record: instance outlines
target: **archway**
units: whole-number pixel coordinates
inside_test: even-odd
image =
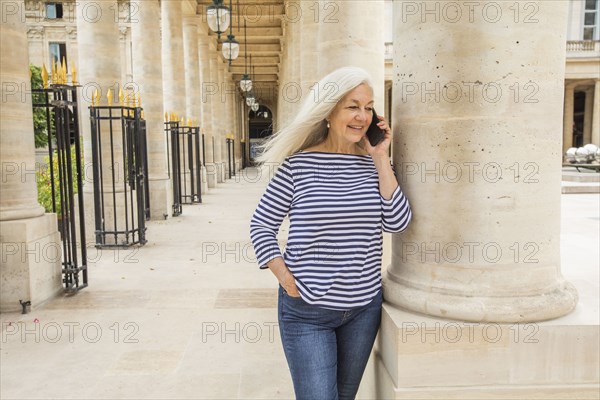
[[[266,139],[272,135],[273,131],[273,113],[268,107],[261,105],[257,111],[250,110],[248,115],[249,123],[249,161],[252,166],[254,163],[254,159],[259,155],[258,150],[258,146],[263,143]]]

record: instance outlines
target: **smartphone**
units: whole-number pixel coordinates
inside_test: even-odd
[[[372,121],[366,133],[366,135],[371,145],[371,146],[375,146],[383,140],[385,136],[385,131],[384,131],[376,125],[380,122],[374,108],[373,111],[373,116]]]

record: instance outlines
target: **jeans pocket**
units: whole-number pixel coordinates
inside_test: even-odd
[[[301,300],[302,300],[301,296],[293,296],[289,295],[289,294],[280,284],[280,290],[282,293],[283,297],[291,299],[296,301]]]

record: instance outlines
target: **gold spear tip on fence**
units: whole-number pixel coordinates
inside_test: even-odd
[[[113,94],[112,89],[108,89],[107,94],[107,100],[108,106],[112,106],[113,100]]]
[[[170,122],[169,115],[169,113],[167,112],[165,112],[165,122]]]
[[[97,104],[96,100],[98,95],[98,91],[99,90],[95,89],[91,99],[91,103],[94,108]]]
[[[72,76],[72,85],[74,86],[78,85],[77,76],[77,71],[74,62],[72,62],[71,74]]]
[[[191,119],[189,118],[187,118],[187,126],[192,126]]]
[[[118,98],[119,96],[119,104],[120,106],[124,106],[124,94],[121,86],[119,89]]]
[[[181,126],[185,126],[184,125],[185,121],[184,123],[184,119],[185,118],[181,117],[180,124]]]
[[[97,89],[96,91],[96,105],[100,105],[101,95],[99,91]]]
[[[49,87],[49,79],[48,72],[44,63],[42,67],[41,75],[43,83],[43,88],[46,89]]]
[[[198,120],[196,119],[194,119],[193,124],[196,128],[198,125]]]
[[[66,84],[67,82],[67,74],[66,61],[65,57],[63,57],[60,69],[61,81],[62,84]]]
[[[57,84],[58,83],[58,79],[56,65],[56,61],[54,60],[53,59],[51,67],[52,73],[52,82],[53,84]]]

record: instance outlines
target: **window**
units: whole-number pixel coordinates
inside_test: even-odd
[[[598,40],[598,16],[600,13],[598,9],[598,0],[585,0],[584,22],[583,33],[583,40]]]
[[[63,17],[63,7],[62,3],[46,3],[46,18],[49,19],[62,19]]]
[[[49,44],[50,64],[51,68],[56,62],[60,65],[64,59],[67,66],[67,72],[68,70],[68,60],[66,51],[66,47],[65,43],[59,43],[51,42]]]

